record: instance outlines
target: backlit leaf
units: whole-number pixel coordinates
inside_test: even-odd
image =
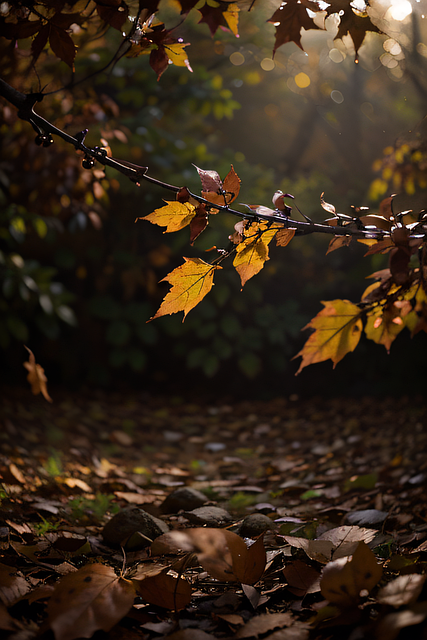
[[[401,301],[405,303],[404,306],[397,306],[396,303],[390,306],[377,305],[373,310],[368,313],[365,329],[365,333],[368,339],[373,340],[375,343],[384,345],[388,352],[392,343],[405,326],[405,317],[412,308],[409,301]]]
[[[295,357],[301,356],[302,360],[297,374],[307,365],[316,363],[331,359],[335,367],[338,362],[348,353],[355,349],[360,339],[362,328],[361,311],[356,305],[346,300],[336,300],[332,301],[321,301],[325,308],[303,328],[310,328],[314,329],[303,348]]]
[[[162,281],[167,281],[173,286],[165,297],[160,307],[157,312],[150,320],[166,315],[174,314],[180,311],[184,312],[184,320],[189,311],[195,307],[209,292],[213,285],[213,277],[216,269],[220,269],[223,267],[209,264],[198,258],[184,258],[185,263],[177,268],[165,277]]]
[[[165,45],[165,50],[167,55],[169,59],[174,65],[182,67],[187,67],[190,72],[193,72],[189,62],[187,54],[184,48],[190,44],[177,42],[169,45]]]
[[[137,218],[137,220],[146,220],[152,223],[161,226],[166,227],[164,233],[169,233],[177,231],[183,228],[189,224],[196,214],[196,210],[193,204],[189,202],[165,201],[168,204],[141,218]]]
[[[236,255],[233,264],[240,276],[242,288],[248,280],[259,272],[263,268],[264,264],[269,258],[269,252],[268,245],[276,234],[281,225],[277,224],[270,225],[267,223],[261,223],[253,222],[249,227],[244,230],[244,239],[236,248]]]
[[[319,29],[307,12],[307,8],[313,11],[320,11],[316,2],[311,2],[307,0],[300,2],[300,0],[289,0],[286,2],[282,2],[280,6],[268,21],[276,26],[276,36],[273,55],[279,47],[289,42],[293,42],[302,49],[301,40],[301,31],[303,27],[305,30],[312,29]]]
[[[365,38],[367,31],[381,33],[380,29],[372,23],[370,17],[367,12],[363,12],[353,8],[348,0],[331,0],[326,10],[329,15],[334,14],[339,14],[340,18],[340,25],[335,39],[342,38],[349,34],[353,42],[357,62],[358,56],[358,51]]]
[[[135,595],[135,588],[131,582],[118,577],[112,568],[102,564],[89,564],[78,570],[63,577],[56,587],[52,595],[47,608],[49,626],[53,630],[56,640],[73,640],[77,638],[89,638],[98,630],[108,631],[125,616],[132,606]]]

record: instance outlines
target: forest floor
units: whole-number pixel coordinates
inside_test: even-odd
[[[254,638],[275,640],[427,638],[427,481],[427,401],[419,397],[310,398],[284,397],[267,402],[223,400],[216,403],[127,393],[52,391],[52,404],[24,389],[3,390],[0,414],[0,628],[9,640],[49,639],[66,640],[94,635],[98,639],[151,640],[166,637],[172,640],[207,640],[215,638]]]

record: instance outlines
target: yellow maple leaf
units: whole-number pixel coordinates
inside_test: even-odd
[[[302,349],[294,358],[301,356],[302,360],[296,375],[305,367],[309,365],[331,359],[335,366],[346,354],[354,350],[359,342],[362,330],[361,310],[354,304],[346,300],[321,301],[325,308],[320,312],[303,329],[311,328],[315,330],[310,336]]]
[[[238,19],[240,8],[234,3],[229,5],[227,9],[223,14],[229,28],[233,34],[237,37],[238,35]]]
[[[402,301],[397,301],[389,307],[382,305],[376,306],[373,310],[368,313],[365,329],[365,333],[368,339],[372,340],[378,344],[383,344],[389,352],[392,343],[405,326],[406,322],[406,316],[412,308],[411,303],[407,300]]]
[[[29,348],[25,346],[26,349],[29,353],[29,361],[22,364],[28,371],[27,379],[31,386],[32,393],[35,395],[41,393],[48,402],[53,402],[52,398],[49,396],[46,385],[47,379],[44,373],[44,369],[40,365],[36,363],[34,354]]]
[[[263,268],[264,264],[269,258],[269,252],[268,245],[276,234],[278,229],[284,225],[276,223],[273,224],[253,222],[244,232],[245,238],[236,248],[236,255],[233,264],[240,276],[242,288],[248,280],[259,272]]]
[[[168,233],[177,231],[183,228],[189,224],[196,214],[196,208],[189,202],[167,201],[165,199],[166,205],[143,217],[137,218],[136,220],[142,219],[158,225],[166,227],[164,233]]]
[[[165,45],[165,51],[169,59],[174,65],[182,67],[186,66],[191,73],[193,71],[190,65],[186,51],[185,52],[184,47],[190,43],[182,43],[176,42],[176,43]]]
[[[184,312],[183,322],[186,316],[209,292],[213,285],[214,270],[223,268],[217,265],[212,265],[203,261],[199,258],[184,258],[185,263],[177,268],[165,277],[162,281],[166,281],[170,283],[172,287],[165,297],[160,307],[156,313],[149,321],[164,315],[170,315],[182,311]]]

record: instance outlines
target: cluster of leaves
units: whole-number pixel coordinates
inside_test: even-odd
[[[298,355],[303,357],[298,373],[307,365],[331,359],[335,365],[348,353],[354,350],[359,342],[364,322],[366,338],[385,346],[388,351],[395,338],[407,326],[413,335],[426,329],[427,292],[425,269],[426,209],[393,212],[393,197],[382,201],[379,214],[370,214],[365,207],[355,209],[353,215],[339,214],[333,205],[324,201],[322,193],[321,206],[334,217],[327,219],[329,225],[337,227],[344,232],[334,236],[329,245],[328,253],[351,243],[354,232],[363,231],[366,236],[357,240],[370,246],[366,254],[389,253],[389,268],[373,274],[376,281],[365,290],[358,305],[345,300],[336,300],[323,303],[325,307],[306,327],[314,330]],[[218,248],[219,256],[209,263],[199,258],[185,258],[185,263],[165,277],[172,287],[152,319],[182,311],[185,317],[212,289],[215,271],[222,268],[219,263],[229,256],[234,256],[233,264],[240,277],[242,286],[262,269],[269,256],[269,244],[275,238],[277,246],[287,246],[300,228],[288,217],[292,209],[284,200],[293,196],[276,191],[273,197],[274,210],[263,206],[249,206],[255,216],[250,220],[245,219],[235,225],[235,233],[229,237],[231,246],[228,250]],[[223,183],[217,172],[197,169],[202,181],[202,201],[195,200],[184,187],[177,193],[177,201],[169,202],[144,218],[150,222],[165,227],[165,233],[176,231],[188,225],[192,243],[208,224],[208,214],[216,214],[218,205],[225,208],[237,197],[240,189],[240,182],[232,166]]]
[[[79,44],[94,38],[103,30],[110,27],[125,34],[113,61],[125,56],[149,55],[150,64],[159,78],[171,63],[191,69],[185,48],[188,44],[174,34],[175,27],[170,29],[157,19],[160,0],[140,0],[137,9],[123,0],[91,0],[81,12],[77,2],[42,0],[33,5],[7,4],[5,14],[0,21],[0,35],[10,41],[12,47],[18,42],[31,38],[31,58],[33,65],[46,48],[73,70]],[[331,0],[326,7],[316,0],[290,0],[282,3],[269,20],[276,28],[276,34],[273,55],[279,47],[291,41],[301,48],[301,30],[325,28],[317,23],[314,16],[319,15],[323,21],[331,15],[339,16],[340,22],[337,38],[341,38],[349,34],[352,39],[356,55],[368,31],[380,32],[370,18],[367,2],[363,10],[354,8],[349,0]],[[220,29],[227,29],[238,37],[238,19],[240,9],[252,9],[256,3],[245,0],[228,1],[222,0],[207,0],[201,3],[197,0],[179,0],[180,23],[196,8],[200,18],[199,22],[207,25],[212,36]]]

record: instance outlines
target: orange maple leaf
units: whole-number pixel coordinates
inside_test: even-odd
[[[354,350],[359,342],[363,326],[361,318],[361,311],[358,306],[346,300],[336,300],[332,301],[321,301],[325,308],[314,317],[303,329],[311,328],[315,330],[309,337],[303,348],[294,358],[301,356],[302,360],[296,375],[298,375],[302,369],[308,365],[331,359],[335,366],[346,354]]]
[[[47,379],[44,373],[44,369],[40,365],[36,363],[34,354],[29,348],[24,345],[29,353],[29,361],[22,364],[28,371],[27,379],[31,386],[32,393],[35,395],[41,393],[48,402],[53,402],[52,398],[49,396],[46,385]]]
[[[216,269],[223,269],[218,265],[213,265],[205,262],[199,258],[188,258],[184,257],[185,263],[177,268],[166,276],[162,281],[166,281],[170,283],[172,287],[165,297],[160,307],[156,313],[148,322],[164,315],[170,315],[182,311],[184,312],[183,322],[186,316],[209,292],[213,285],[213,277]]]

